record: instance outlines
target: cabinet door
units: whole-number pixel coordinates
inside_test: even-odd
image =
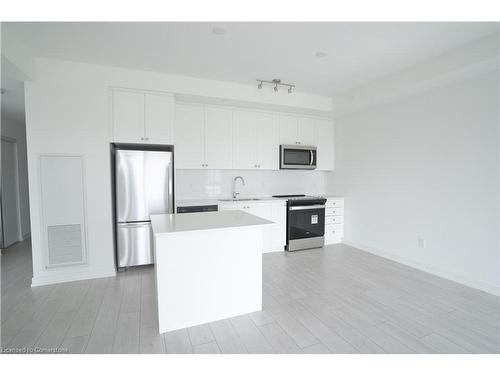
[[[297,137],[298,119],[296,116],[284,115],[279,115],[280,144],[293,145],[297,144],[298,140]]]
[[[129,142],[136,143],[144,141],[144,94],[135,92],[118,90],[113,90],[112,110],[113,132],[113,140],[116,142]]]
[[[204,155],[204,110],[202,106],[182,104],[175,105],[175,124],[174,128],[175,146],[175,164],[176,168],[185,169],[203,169],[205,164]]]
[[[206,106],[205,109],[205,159],[206,167],[212,169],[232,169],[232,110]]]
[[[262,218],[268,220],[272,221],[272,206],[269,204],[255,204],[251,205],[246,205],[244,209],[247,212],[251,214]],[[263,228],[263,237],[264,235],[263,244],[263,252],[267,252],[271,251],[273,246],[272,239],[272,232],[275,226],[268,226]]]
[[[334,170],[334,126],[333,121],[327,120],[315,120],[315,144],[317,147],[317,170],[332,171]]]
[[[272,216],[271,220],[277,224],[272,227],[271,239],[272,249],[275,250],[283,250],[286,243],[286,204],[272,204]]]
[[[245,111],[233,111],[233,169],[253,169],[257,168],[257,113]]]
[[[299,145],[314,145],[314,119],[305,117],[300,117],[298,120],[297,140]]]
[[[237,202],[219,202],[219,211],[234,210],[241,210],[264,219],[273,221],[272,219],[273,215],[272,206],[271,204],[264,204],[260,203],[256,204],[248,204]],[[276,231],[275,226],[268,226],[263,228],[263,252],[268,252],[273,250],[273,231]],[[285,231],[283,235],[286,235]]]
[[[147,143],[162,144],[173,144],[173,124],[174,102],[173,96],[167,95],[145,94],[145,140]]]
[[[257,161],[258,169],[266,169],[275,170],[279,169],[279,117],[275,114],[259,113],[257,116]]]

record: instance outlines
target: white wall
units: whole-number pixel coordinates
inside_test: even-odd
[[[273,106],[278,110],[295,106],[302,111],[330,112],[332,104],[330,98],[300,93],[275,96],[268,93],[260,93],[255,86],[244,85],[111,67],[44,59],[38,59],[36,66],[36,80],[26,84],[26,112],[32,239],[33,259],[33,285],[38,285],[73,280],[114,275],[114,265],[109,144],[111,140],[109,88],[120,87],[179,93],[189,96],[204,97],[208,96],[233,102],[251,102]],[[85,156],[85,180],[88,264],[50,269],[45,268],[45,252],[39,174],[39,155],[48,154],[76,154]],[[257,181],[249,176],[248,181]],[[191,190],[186,194],[197,194]],[[221,183],[226,186],[227,178]],[[201,175],[200,181],[207,177]]]
[[[29,202],[28,179],[27,159],[26,138],[26,131],[25,124],[16,122],[2,115],[1,122],[1,136],[16,140],[17,146],[18,169],[19,183],[20,212],[21,216],[21,233],[24,239],[30,235],[30,213]],[[4,220],[9,220],[9,218],[4,218]]]
[[[237,187],[237,191],[241,193],[240,197],[249,196],[270,196],[280,194],[325,194],[325,176],[331,175],[331,172],[313,171],[288,171],[284,170],[280,171],[222,170],[177,170],[176,179],[176,200],[191,199],[216,198],[228,198],[232,196],[233,177],[240,175],[245,179],[245,187],[238,180]]]
[[[327,180],[327,192],[345,196],[345,242],[401,262],[486,291],[498,294],[499,280],[499,139],[498,135],[499,113],[499,73],[497,69],[446,85],[387,103],[379,104],[336,119],[336,171]],[[426,248],[417,247],[417,238],[426,239]]]

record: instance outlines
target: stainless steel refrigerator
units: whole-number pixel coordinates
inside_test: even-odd
[[[134,145],[114,144],[114,185],[116,232],[117,267],[120,268],[154,263],[153,238],[150,217],[153,214],[173,213],[173,151],[172,146]]]

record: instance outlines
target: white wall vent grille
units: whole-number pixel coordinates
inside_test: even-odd
[[[76,224],[74,225],[58,225],[48,226],[48,244],[49,266],[53,266],[74,263],[81,263],[83,260],[82,241],[81,224]]]
[[[82,155],[75,155],[65,154],[63,155],[40,155],[40,179],[43,227],[45,227],[44,234],[44,263],[47,268],[55,268],[69,266],[79,266],[87,263],[86,213],[84,169],[84,160]]]

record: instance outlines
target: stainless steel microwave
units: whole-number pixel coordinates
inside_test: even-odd
[[[281,145],[280,145],[280,169],[316,169],[317,163],[317,148],[314,146]]]

